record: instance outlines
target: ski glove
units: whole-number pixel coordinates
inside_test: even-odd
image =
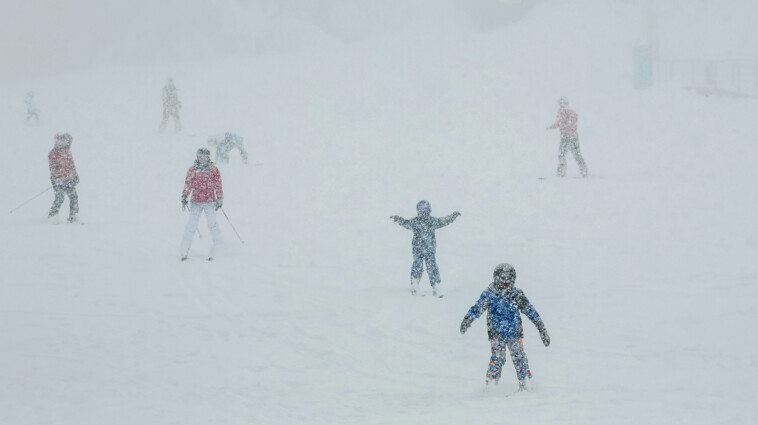
[[[547,348],[550,344],[550,338],[546,329],[543,327],[540,331],[540,336],[543,343]]]
[[[540,336],[541,339],[544,345],[544,346],[548,347],[550,343],[550,338],[545,326],[541,319],[538,319],[538,321],[534,323],[538,329]]]
[[[188,204],[187,195],[182,195],[181,199],[182,209],[183,211],[187,209]]]
[[[74,186],[79,184],[79,177],[77,174],[74,178],[73,183]]]
[[[456,218],[462,215],[461,214],[461,213],[457,211],[455,211],[452,215],[456,217]]]
[[[461,321],[460,330],[461,334],[465,334],[466,330],[472,325],[474,318],[470,316],[466,315],[468,316],[465,316],[462,322]]]
[[[218,198],[217,200],[216,198],[216,210],[221,209],[223,204],[223,200],[222,198]]]
[[[395,223],[398,223],[401,219],[402,221],[402,218],[396,215],[394,215],[390,217]]]

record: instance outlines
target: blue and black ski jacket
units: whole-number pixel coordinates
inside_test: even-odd
[[[523,329],[520,313],[524,314],[539,328],[543,326],[541,318],[522,290],[514,286],[500,290],[492,283],[481,295],[475,305],[471,307],[466,316],[476,319],[487,310],[487,317],[488,335],[491,340],[497,337],[506,338],[514,337],[523,338]]]

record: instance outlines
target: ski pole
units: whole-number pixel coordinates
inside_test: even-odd
[[[44,190],[30,199],[26,201],[20,205],[9,212],[11,214],[16,210],[27,204],[33,200],[40,196],[52,188],[52,186],[48,187]]]
[[[243,245],[244,243],[244,242],[237,231],[236,230],[231,221],[226,213],[223,209],[224,208],[220,208],[222,212],[226,218],[230,225],[241,242]]]

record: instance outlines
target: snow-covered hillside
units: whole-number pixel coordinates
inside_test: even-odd
[[[329,42],[299,51],[156,67],[107,67],[47,77],[9,77],[0,81],[6,213],[0,214],[0,424],[459,424],[463,423],[578,424],[753,424],[758,418],[756,318],[758,233],[755,226],[758,138],[753,126],[758,110],[756,100],[702,97],[671,84],[640,92],[631,90],[631,51],[641,21],[630,4],[578,0],[574,2],[545,2],[519,23],[494,32],[395,32],[348,44]],[[526,322],[524,343],[534,377],[535,391],[515,394],[516,380],[509,363],[496,390],[482,392],[490,352],[483,318],[461,336],[459,322],[491,280],[493,267],[502,261],[514,264],[521,287],[544,319],[553,343],[545,349],[534,327]],[[179,243],[187,217],[179,202],[185,174],[207,135],[232,130],[244,136],[251,159],[245,166],[233,151],[231,164],[220,166],[225,188],[225,210],[245,243],[240,242],[226,218],[219,216],[226,243],[214,262],[202,261],[211,243],[203,219],[188,262],[179,262]],[[411,233],[392,223],[389,215],[413,216],[419,199],[429,199],[433,215],[464,214],[454,223],[436,233],[444,299],[408,294]],[[57,132],[70,132],[81,183],[78,188],[83,225],[65,223],[66,201],[59,225],[47,220],[51,191],[10,214],[6,212],[48,187],[47,153]],[[557,97],[568,96],[579,115],[579,133],[591,176],[583,180],[570,157],[568,178],[555,178],[559,135],[544,130],[555,118]],[[159,134],[161,87],[168,75],[175,79],[183,105],[184,132]],[[26,125],[23,97],[34,89],[42,120],[39,125]],[[562,24],[568,14],[577,24]]]

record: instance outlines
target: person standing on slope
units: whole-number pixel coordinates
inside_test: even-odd
[[[216,211],[223,206],[223,190],[220,172],[210,159],[210,151],[206,148],[199,148],[197,152],[196,159],[188,171],[185,180],[185,184],[181,196],[182,210],[188,209],[188,198],[191,193],[191,204],[189,208],[190,215],[185,230],[180,250],[182,262],[187,259],[193,238],[198,226],[200,216],[204,211],[207,223],[213,242],[213,247],[207,260],[212,260],[216,246],[224,242],[216,218]]]
[[[48,219],[57,215],[64,200],[64,195],[68,195],[70,203],[70,208],[68,222],[76,222],[79,209],[78,202],[78,196],[75,188],[79,181],[79,176],[70,149],[72,142],[71,134],[65,133],[63,134],[56,134],[54,148],[49,152],[48,157],[50,173],[50,180],[54,190],[55,198],[52,206],[49,212]]]
[[[33,116],[39,122],[39,111],[35,103],[34,96],[34,92],[30,91],[25,99],[25,102],[27,110],[27,115],[26,120],[28,123]]]
[[[566,161],[566,154],[570,150],[579,166],[582,177],[586,177],[588,173],[587,166],[580,151],[580,147],[577,128],[578,114],[569,107],[569,102],[567,98],[562,97],[558,100],[559,106],[556,121],[551,125],[547,127],[547,130],[558,128],[560,129],[559,163],[557,173],[558,177],[565,177],[567,164]]]
[[[208,138],[208,144],[212,147],[216,146],[215,159],[219,163],[229,164],[229,152],[234,149],[238,149],[240,153],[243,163],[248,164],[248,155],[244,146],[244,138],[236,133],[227,132],[222,136],[212,136]]]
[[[520,313],[525,314],[533,323],[539,331],[542,342],[547,347],[550,343],[550,338],[541,317],[529,301],[522,290],[515,287],[516,272],[513,266],[504,262],[496,267],[493,274],[494,280],[482,294],[476,303],[469,309],[460,326],[460,331],[462,335],[472,325],[473,321],[487,311],[487,327],[491,348],[491,357],[486,377],[487,387],[492,382],[497,384],[501,376],[502,368],[505,362],[506,349],[510,351],[510,355],[515,368],[520,391],[532,389],[530,384],[532,377],[523,345],[523,329]]]
[[[422,200],[417,203],[417,217],[407,220],[396,215],[389,217],[397,224],[413,231],[412,247],[413,259],[411,271],[411,293],[416,295],[423,272],[423,263],[426,262],[426,268],[433,291],[434,296],[442,296],[439,291],[438,286],[441,281],[436,260],[436,241],[435,230],[450,224],[462,213],[456,211],[450,215],[442,218],[432,217],[429,201]]]
[[[178,98],[178,91],[174,83],[172,78],[169,78],[162,91],[163,109],[163,118],[160,127],[160,132],[164,131],[170,116],[174,118],[175,124],[175,132],[181,132],[181,125],[179,113],[179,109],[181,108],[181,103]]]

